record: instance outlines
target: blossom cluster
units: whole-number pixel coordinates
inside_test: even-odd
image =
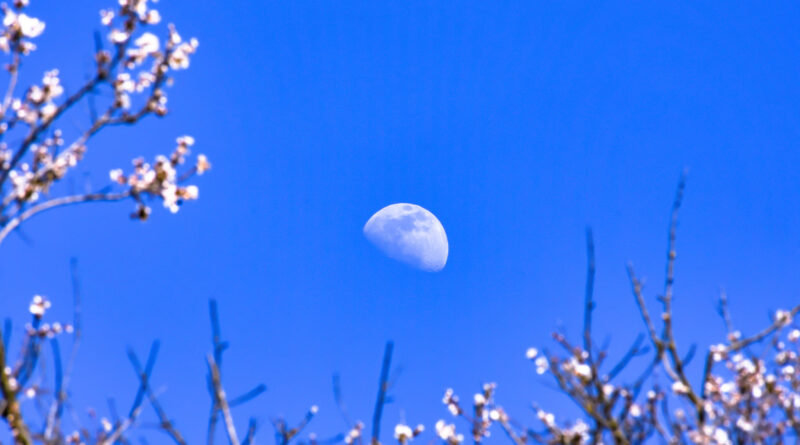
[[[345,434],[343,441],[348,445],[351,445],[355,443],[361,443],[361,439],[365,426],[363,422],[359,421]]]
[[[0,35],[0,50],[8,53],[12,51],[26,55],[35,50],[36,46],[30,39],[35,38],[42,34],[45,28],[45,23],[37,18],[29,16],[22,11],[24,7],[28,6],[28,0],[19,0],[14,2],[13,7],[6,5],[2,5],[3,15],[3,29]]]
[[[768,328],[748,337],[732,327],[725,303],[720,310],[729,331],[725,341],[709,347],[703,363],[700,384],[694,385],[694,375],[687,372],[693,352],[685,356],[678,354],[670,324],[658,336],[644,307],[642,317],[651,335],[652,350],[642,346],[643,337],[637,338],[624,356],[612,364],[608,351],[592,348],[591,331],[585,329],[583,346],[573,345],[561,332],[553,335],[556,345],[567,354],[558,354],[532,347],[525,350],[525,358],[534,363],[538,375],[546,374],[553,378],[558,388],[584,412],[582,417],[560,420],[554,413],[534,405],[538,426],[523,427],[494,402],[495,384],[487,384],[473,396],[471,409],[466,408],[452,389],[446,389],[442,402],[453,417],[464,419],[470,427],[473,441],[479,443],[489,436],[492,428],[499,426],[514,445],[533,443],[552,444],[639,444],[652,443],[717,445],[779,443],[800,437],[800,329],[795,323],[795,317],[800,311],[800,304],[790,310],[776,310]],[[460,445],[465,439],[465,433],[457,432],[455,424],[440,419],[435,428],[438,438],[447,445]],[[644,356],[649,357],[643,370],[634,373],[635,379],[622,380],[623,371]],[[671,320],[670,304],[665,304],[661,320]],[[639,293],[638,283],[633,276],[634,292]],[[586,306],[589,312],[594,304],[588,299]]]
[[[515,442],[519,445],[527,442],[580,444],[607,441],[617,443],[645,443],[657,437],[668,443],[691,443],[707,445],[728,445],[736,443],[763,443],[800,434],[800,329],[793,327],[794,315],[799,311],[799,307],[792,310],[777,310],[771,326],[756,336],[744,338],[741,332],[731,329],[725,342],[709,346],[702,384],[697,389],[660,358],[650,363],[664,366],[664,374],[670,382],[666,390],[659,385],[658,370],[650,366],[638,380],[626,383],[615,383],[617,368],[602,372],[606,354],[595,355],[569,343],[562,334],[553,334],[560,347],[569,352],[566,356],[545,355],[530,347],[525,354],[526,358],[535,362],[539,375],[546,372],[552,375],[560,389],[583,409],[587,418],[565,423],[558,423],[553,413],[537,408],[537,417],[544,429],[538,432],[533,428],[520,431]],[[458,399],[448,391],[444,401],[451,413],[461,415]],[[638,352],[634,349],[621,361],[625,366]],[[476,395],[476,403],[483,400]]]
[[[493,383],[484,383],[482,391],[474,394],[472,400],[472,408],[470,413],[461,406],[459,397],[449,387],[445,392],[442,401],[452,416],[462,419],[468,423],[471,429],[471,435],[474,442],[478,443],[491,436],[490,430],[493,424],[498,423],[510,434],[509,417],[503,409],[495,403],[494,396],[497,384]],[[464,441],[464,434],[456,432],[456,425],[441,419],[435,424],[437,436],[443,441],[450,445],[458,445]]]
[[[710,375],[704,384],[705,399],[702,406],[707,421],[702,425],[687,425],[688,433],[695,443],[730,443],[742,440],[760,442],[771,437],[780,437],[800,431],[800,382],[800,362],[798,358],[800,330],[792,328],[781,337],[775,337],[770,344],[770,356],[744,352],[728,354],[716,361],[720,370],[715,374]],[[777,320],[782,326],[789,327],[789,313],[784,311],[784,315],[778,315]]]
[[[56,151],[65,144],[60,130],[56,130],[52,137],[44,139],[41,143],[30,145],[33,156],[30,164],[23,162],[19,169],[9,171],[9,177],[12,187],[11,192],[6,198],[5,205],[13,201],[20,203],[33,203],[39,201],[42,193],[47,193],[52,185],[66,175],[69,169],[76,166],[79,161],[83,158],[86,148],[82,143],[73,144],[59,152]]]
[[[157,197],[161,199],[164,207],[168,209],[173,213],[177,212],[183,202],[198,199],[198,189],[196,185],[180,186],[180,182],[193,174],[202,174],[210,168],[210,164],[204,155],[198,155],[194,166],[181,176],[177,175],[179,166],[185,163],[185,159],[194,143],[194,139],[190,135],[177,138],[177,147],[169,157],[162,155],[157,156],[155,161],[152,165],[139,158],[133,161],[134,168],[132,172],[126,175],[122,169],[115,169],[110,172],[110,179],[114,182],[128,187],[128,193],[136,199],[137,207],[134,217],[144,220],[150,215],[150,209],[142,198],[146,196]]]
[[[62,333],[72,333],[74,328],[72,324],[66,323],[63,324],[59,322],[47,323],[42,322],[47,310],[51,307],[51,302],[46,298],[40,295],[35,295],[32,300],[29,306],[29,312],[34,318],[34,323],[26,325],[26,332],[29,337],[50,338]]]
[[[412,440],[421,434],[424,430],[424,426],[421,424],[417,425],[413,430],[410,426],[400,423],[395,426],[394,435],[399,444],[404,445]]]

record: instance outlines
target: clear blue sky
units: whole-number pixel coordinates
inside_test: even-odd
[[[130,203],[76,207],[34,218],[24,229],[30,244],[13,235],[0,254],[0,314],[15,319],[17,340],[31,295],[41,293],[54,301],[53,318],[70,318],[69,257],[78,257],[83,284],[85,335],[73,388],[78,406],[93,406],[104,415],[107,395],[127,407],[138,384],[124,354],[128,344],[144,355],[151,339],[163,341],[154,379],[166,407],[193,443],[204,438],[209,401],[205,388],[205,353],[210,350],[207,300],[219,299],[224,335],[232,343],[224,364],[228,393],[236,394],[261,381],[270,387],[266,395],[234,412],[243,430],[250,414],[263,421],[262,441],[271,441],[270,417],[282,414],[297,421],[312,403],[321,407],[311,429],[325,437],[344,428],[332,401],[331,374],[339,371],[351,416],[369,421],[384,341],[396,341],[395,361],[404,368],[385,416],[385,440],[398,419],[428,425],[449,415],[439,399],[447,386],[468,398],[485,381],[497,381],[499,401],[518,419],[533,425],[530,400],[564,413],[568,405],[523,357],[527,346],[550,345],[549,333],[561,326],[575,336],[580,328],[585,258],[584,227],[593,226],[597,244],[596,330],[620,348],[641,330],[623,267],[630,260],[648,281],[651,298],[661,288],[669,208],[681,168],[691,168],[678,242],[676,313],[682,347],[719,341],[724,331],[713,310],[718,288],[727,288],[734,319],[747,333],[765,325],[770,310],[798,303],[800,256],[800,6],[792,2],[664,2],[466,2],[196,2],[164,0],[157,7],[185,35],[199,38],[199,52],[170,93],[171,115],[134,129],[117,128],[96,138],[73,184],[105,184],[109,170],[171,149],[175,136],[192,134],[214,168],[199,180],[200,199],[173,215],[158,207],[145,225],[127,220]],[[385,258],[365,241],[360,229],[372,213],[393,202],[414,202],[436,213],[448,233],[451,256],[443,272],[421,273]],[[116,2],[34,2],[30,11],[48,24],[28,67],[32,80],[54,66],[61,68],[68,90],[91,72],[92,30],[99,27],[97,10]]]

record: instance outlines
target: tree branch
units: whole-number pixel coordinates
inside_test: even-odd
[[[23,222],[39,213],[56,208],[68,205],[87,202],[104,201],[109,202],[122,200],[132,196],[129,191],[114,194],[104,193],[95,193],[83,195],[76,195],[57,198],[38,204],[25,211],[19,215],[8,221],[6,225],[0,229],[0,245],[7,236]]]
[[[219,408],[223,415],[229,440],[231,445],[239,445],[239,441],[237,435],[234,423],[222,384],[219,370],[212,354],[208,354],[207,359],[215,403]]]
[[[391,361],[393,350],[393,342],[390,341],[386,343],[381,370],[380,376],[378,393],[373,415],[372,434],[371,445],[376,445],[380,444],[379,438],[380,434],[380,426],[383,409],[386,402],[386,397],[389,387],[389,373],[391,365]]]
[[[13,376],[5,370],[9,369],[6,365],[5,346],[0,341],[0,383],[0,391],[3,397],[3,408],[0,412],[0,414],[9,424],[13,438],[18,445],[31,445],[32,443],[28,427],[24,421],[22,415],[17,397],[18,385],[14,380]]]

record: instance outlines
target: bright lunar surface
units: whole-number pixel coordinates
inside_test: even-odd
[[[363,230],[367,239],[388,256],[419,269],[430,272],[440,271],[445,266],[448,255],[448,241],[443,227],[439,220],[429,211],[417,205],[405,203],[398,203],[385,207],[373,215],[367,222]]]

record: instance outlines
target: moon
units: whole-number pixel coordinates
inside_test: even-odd
[[[406,203],[397,203],[385,207],[378,211],[368,220],[363,229],[365,237],[375,246],[389,257],[421,270],[429,272],[437,272],[443,269],[447,261],[449,248],[446,234],[442,225],[433,213],[418,205]]]

